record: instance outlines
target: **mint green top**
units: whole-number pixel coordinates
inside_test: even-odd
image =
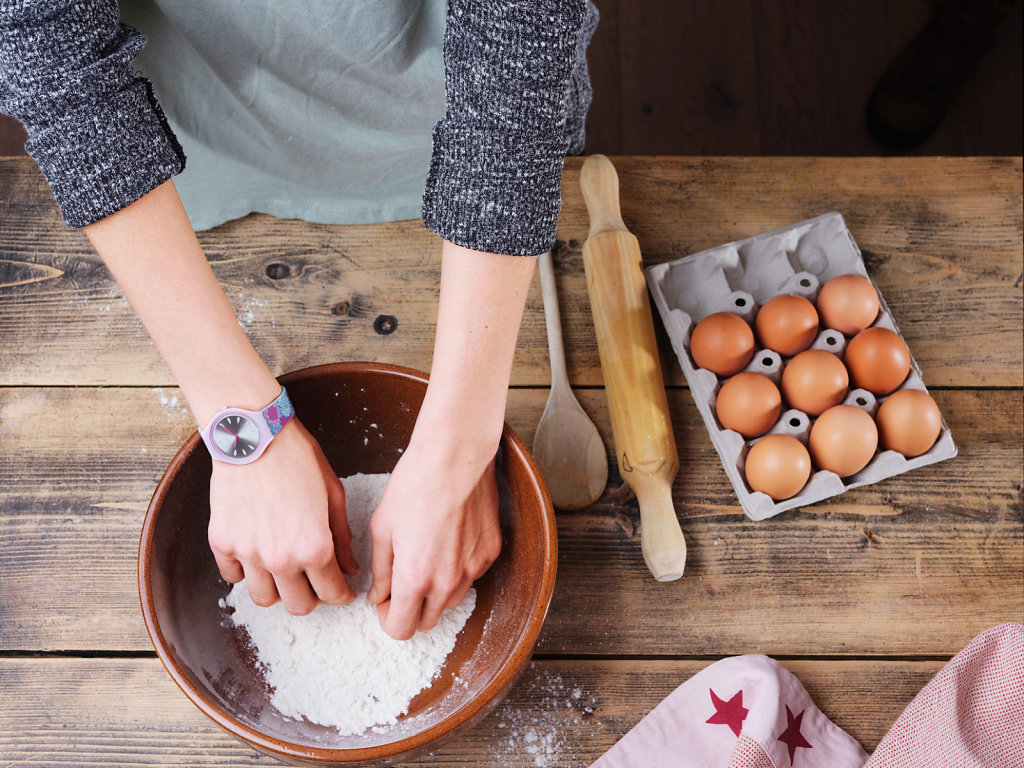
[[[432,149],[432,128],[446,114],[443,51],[446,5],[445,0],[244,0],[121,0],[121,19],[144,33],[148,42],[133,64],[153,82],[156,94],[189,161],[174,181],[194,228],[201,231],[254,211],[322,223],[351,224],[419,218]]]

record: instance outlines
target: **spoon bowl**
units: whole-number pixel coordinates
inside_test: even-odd
[[[608,460],[603,441],[596,427],[573,394],[567,375],[552,259],[549,252],[540,256],[539,262],[552,376],[551,392],[534,436],[533,454],[548,487],[554,506],[567,510],[580,509],[596,501],[606,488],[608,474]]]

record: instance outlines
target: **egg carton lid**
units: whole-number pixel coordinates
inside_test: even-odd
[[[793,508],[804,506],[918,467],[954,457],[958,451],[944,418],[938,440],[925,454],[909,459],[894,451],[879,451],[862,471],[846,479],[823,469],[813,473],[802,491],[791,498],[776,502],[764,493],[752,491],[746,484],[743,469],[748,450],[756,440],[747,440],[735,431],[720,428],[713,409],[720,383],[715,373],[696,367],[688,351],[691,328],[710,313],[729,311],[752,323],[758,307],[777,294],[790,293],[814,301],[822,284],[841,274],[856,274],[870,280],[860,252],[840,213],[832,212],[798,223],[644,269],[648,287],[713,443],[748,518],[762,520]],[[812,421],[806,413],[793,409],[784,412],[768,434],[790,434],[806,444]],[[757,349],[746,370],[762,373],[778,383],[784,361],[772,350]],[[836,330],[823,329],[810,347],[843,355],[847,339]],[[880,401],[868,391],[853,388],[842,402],[864,408],[873,415]],[[880,310],[874,325],[900,333],[877,286]],[[911,372],[899,389],[915,388],[926,391],[920,368],[911,353]]]

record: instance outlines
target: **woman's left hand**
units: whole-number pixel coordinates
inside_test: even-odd
[[[430,380],[408,447],[393,472],[382,499],[371,520],[373,582],[368,598],[377,605],[383,629],[391,636],[401,640],[435,625],[445,609],[461,601],[473,581],[484,573],[500,553],[501,541],[494,462],[501,436],[515,344],[525,301],[535,268],[536,258],[490,254],[471,250],[445,241],[443,247],[438,321]]]
[[[381,625],[389,635],[399,640],[410,639],[414,633],[435,627],[445,609],[456,606],[463,599],[475,579],[483,575],[499,555],[502,542],[498,511],[498,499],[493,454],[490,458],[459,456],[457,445],[453,454],[437,443],[417,443],[415,438],[399,461],[371,521],[373,585],[367,599],[378,606]]]

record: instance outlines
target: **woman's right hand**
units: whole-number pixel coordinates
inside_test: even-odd
[[[351,552],[351,535],[346,516],[344,489],[316,441],[295,418],[280,431],[259,459],[247,465],[234,465],[215,461],[211,478],[209,540],[222,577],[233,584],[245,579],[254,604],[268,607],[281,599],[290,613],[297,615],[309,614],[319,603],[346,604],[355,597],[343,574],[355,575],[360,569]]]

